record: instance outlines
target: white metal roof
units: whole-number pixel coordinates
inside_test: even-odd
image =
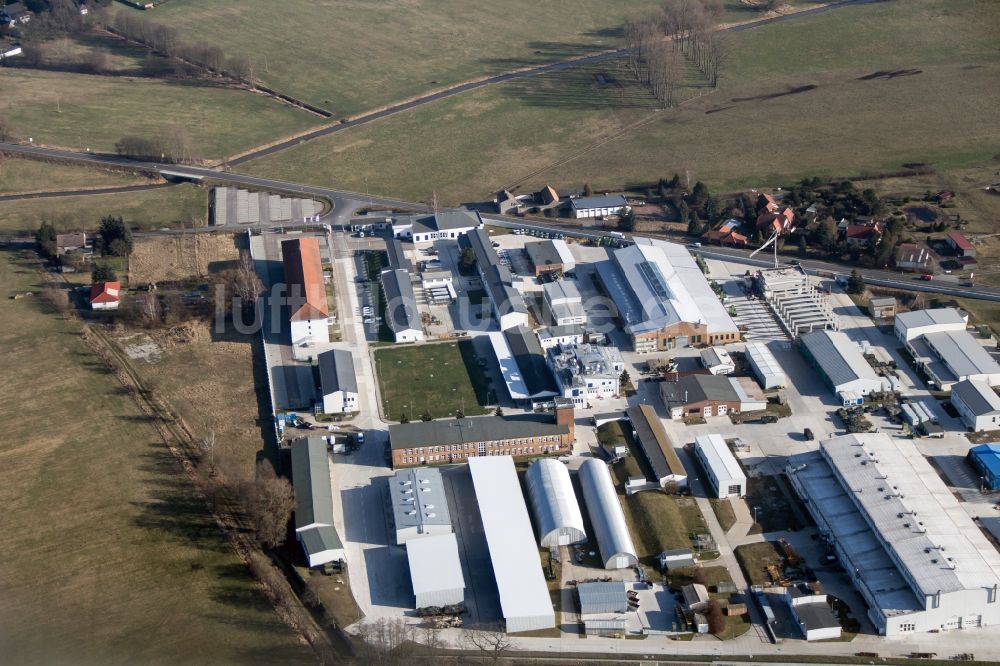
[[[978,375],[1000,374],[1000,366],[983,346],[978,343],[972,335],[965,330],[929,333],[923,337],[925,341],[957,378]]]
[[[586,537],[582,516],[566,465],[553,458],[541,458],[532,463],[526,474],[527,489],[539,531],[540,542],[553,532],[564,530],[570,532],[571,542],[583,541]]]
[[[416,595],[438,591],[464,589],[465,583],[458,552],[457,540],[455,534],[449,533],[407,541],[406,548],[413,590]]]
[[[471,473],[500,598],[503,617],[534,617],[552,615],[554,624],[554,611],[541,567],[541,561],[512,457],[508,456],[471,457],[467,463]]]
[[[765,376],[784,379],[785,373],[772,352],[765,342],[757,341],[746,341],[745,354],[753,365]]]
[[[898,313],[895,319],[896,323],[907,329],[934,326],[947,325],[964,328],[966,324],[966,318],[956,308],[935,308]]]
[[[580,467],[578,473],[584,499],[594,532],[597,539],[602,559],[606,565],[618,555],[627,555],[632,564],[637,564],[638,560],[635,548],[628,530],[623,512],[606,464],[602,461],[594,458],[587,458]]]
[[[711,469],[717,479],[721,481],[730,480],[740,480],[745,481],[746,477],[722,436],[715,433],[696,437],[695,445],[701,452],[706,463]]]
[[[834,385],[839,386],[858,380],[881,381],[856,344],[842,331],[819,330],[803,335],[801,341],[816,362]]]

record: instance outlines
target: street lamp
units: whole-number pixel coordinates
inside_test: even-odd
[[[754,518],[754,524],[757,524],[758,507],[756,506],[752,506]]]

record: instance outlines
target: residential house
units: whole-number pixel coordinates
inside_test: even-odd
[[[782,234],[789,232],[793,228],[795,216],[794,211],[788,207],[782,208],[784,209],[771,211],[766,209],[758,215],[756,223],[756,228],[766,235],[777,233]]]
[[[87,248],[87,238],[86,233],[81,232],[77,233],[57,234],[56,239],[56,253],[60,256],[72,251],[80,251]]]
[[[497,213],[501,214],[516,213],[520,206],[520,202],[512,193],[507,190],[502,190],[496,194],[495,204]]]
[[[120,293],[121,287],[119,281],[109,281],[107,282],[100,282],[92,284],[89,303],[92,310],[114,310],[118,309],[120,301]]]
[[[536,195],[536,199],[541,207],[546,208],[559,205],[560,203],[560,197],[556,190],[552,187],[546,184]]]
[[[748,242],[747,236],[738,231],[742,228],[742,224],[741,220],[731,219],[724,223],[717,229],[711,230],[702,235],[702,239],[707,242],[714,242],[720,245],[727,245],[739,247],[745,247]]]
[[[883,230],[882,225],[877,221],[873,220],[869,222],[861,224],[854,223],[846,224],[841,231],[842,239],[850,246],[862,246],[871,243],[878,243],[883,234]]]
[[[7,4],[0,10],[0,14],[5,14],[9,19],[9,24],[12,28],[17,24],[27,24],[31,19],[33,15],[26,7],[23,2],[12,2]]]

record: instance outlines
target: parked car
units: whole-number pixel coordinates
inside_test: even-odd
[[[934,279],[934,275],[927,273],[921,275],[919,279],[925,281],[930,281]]]

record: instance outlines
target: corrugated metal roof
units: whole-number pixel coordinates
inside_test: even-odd
[[[1000,374],[1000,366],[983,346],[974,339],[971,334],[964,330],[958,331],[948,331],[928,334],[922,337],[936,354],[948,367],[956,377],[964,377],[972,375],[979,375]]]
[[[620,195],[609,195],[585,197],[580,197],[571,199],[571,205],[574,210],[581,210],[599,208],[621,208],[627,206],[627,201],[624,196]]]
[[[434,468],[419,467],[397,471],[389,481],[390,493],[396,529],[426,525],[451,525],[449,506],[445,494],[440,470]]]
[[[969,451],[969,455],[976,459],[982,466],[988,470],[991,475],[996,476],[1000,476],[1000,444],[996,443],[989,443],[974,447]]]
[[[545,435],[559,435],[569,433],[568,425],[557,425],[551,415],[543,414],[524,414],[507,416],[488,416],[458,419],[440,419],[427,422],[414,422],[390,425],[389,429],[391,448],[396,449],[418,447],[432,445],[445,445],[484,441],[494,441]]]
[[[613,482],[606,464],[594,457],[584,460],[578,471],[579,478],[586,506],[603,561],[606,567],[612,564],[617,556],[624,555],[628,558],[629,566],[638,565],[638,559]]]
[[[959,398],[977,417],[1000,411],[1000,398],[987,382],[976,380],[965,380],[955,384],[951,389],[952,399]]]
[[[296,502],[295,519],[297,529],[315,524],[333,525],[332,495],[327,448],[325,442],[318,437],[294,440],[291,445],[292,479]]]
[[[571,544],[586,540],[583,519],[566,465],[554,459],[538,459],[531,464],[526,474],[526,483],[528,492],[539,533],[539,542],[544,546],[558,545],[558,536],[560,532],[567,535]]]
[[[290,319],[295,321],[329,317],[329,309],[320,256],[319,240],[314,236],[301,238],[281,241],[281,246],[284,275],[291,314]]]
[[[642,404],[628,409],[627,413],[638,438],[640,446],[652,469],[657,481],[673,475],[680,476],[686,476],[686,472],[654,408],[650,405]]]
[[[307,555],[314,555],[326,551],[343,549],[343,543],[336,530],[332,525],[320,525],[302,531],[297,535]]]
[[[580,604],[580,615],[608,613],[623,613],[628,611],[628,604],[625,583],[618,581],[604,582],[578,583],[577,588]]]
[[[407,555],[413,590],[416,595],[449,590],[465,589],[465,583],[459,556],[456,534],[450,533],[409,540],[406,545]]]
[[[403,270],[385,270],[381,275],[381,280],[386,301],[386,315],[387,323],[394,333],[398,333],[409,330],[422,331],[419,315],[409,273]]]
[[[389,268],[395,270],[397,269],[410,271],[410,263],[406,256],[401,242],[395,238],[388,238],[386,241],[386,250],[388,258],[388,262]]]
[[[834,386],[840,386],[858,380],[881,381],[856,344],[843,331],[820,330],[801,335],[801,341],[815,361]]]
[[[472,457],[468,461],[499,594],[502,613],[505,618],[552,616],[551,626],[555,626],[555,614],[543,573],[538,549],[533,536],[530,520],[513,461],[510,456]]]
[[[352,354],[348,350],[334,349],[322,353],[317,356],[317,360],[323,395],[327,395],[339,391],[357,393],[358,389]]]
[[[769,348],[766,343],[759,341],[747,341],[745,348],[745,353],[752,365],[757,368],[759,372],[766,377],[773,381],[769,383],[785,383],[786,377],[783,369],[778,362],[776,358]]]
[[[715,433],[695,437],[695,447],[700,450],[706,463],[720,482],[730,480],[746,480],[745,475],[740,467],[738,462],[721,435]]]
[[[907,329],[936,325],[947,324],[964,327],[966,323],[964,316],[955,308],[936,308],[897,313],[895,321]]]

